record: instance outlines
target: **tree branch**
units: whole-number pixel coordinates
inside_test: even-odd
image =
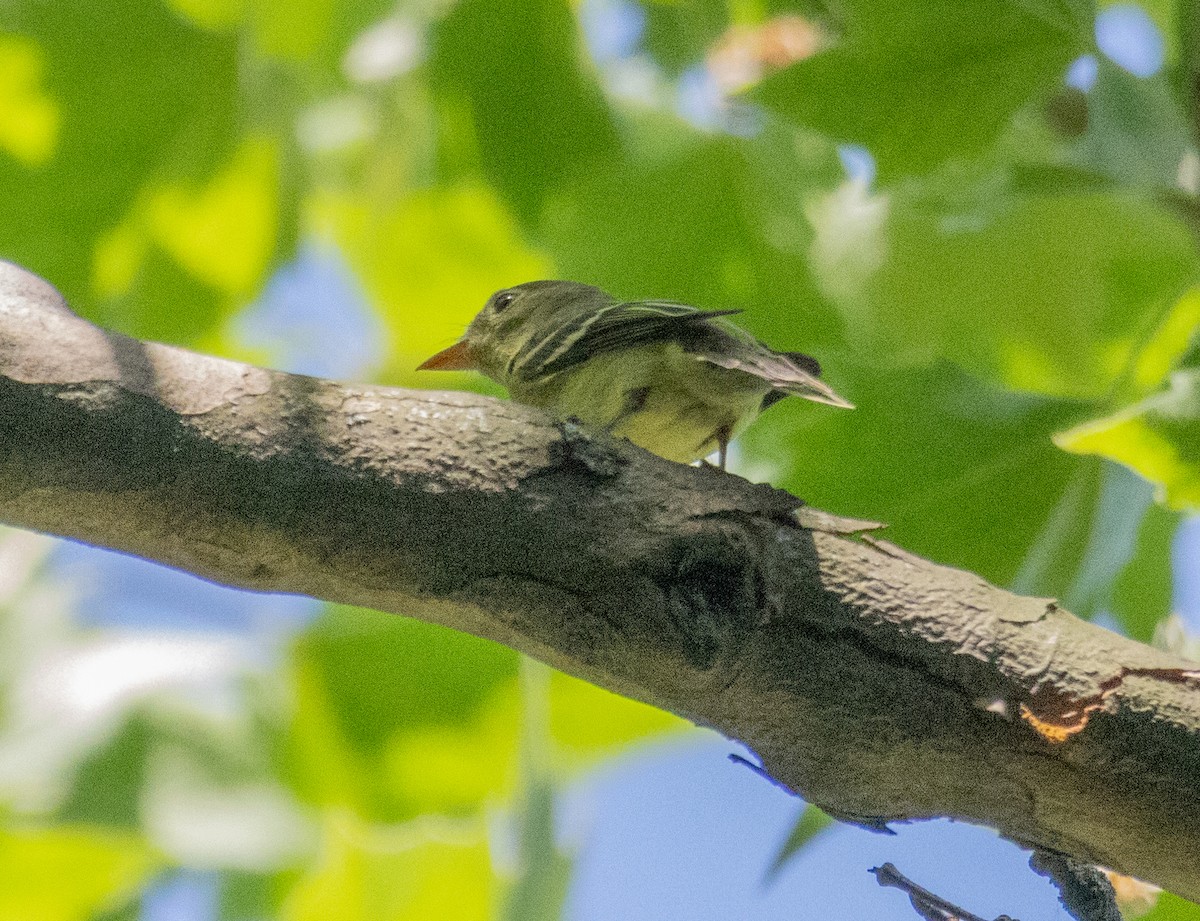
[[[837,817],[869,825],[942,815],[990,825],[1019,842],[1099,863],[1200,900],[1200,697],[1183,662],[1072,617],[1047,600],[1013,596],[970,574],[936,565],[880,541],[857,540],[800,525],[793,496],[717,472],[674,464],[512,403],[461,393],[428,393],[346,384],[273,372],[105,332],[72,314],[51,287],[16,267],[0,264],[0,518],[13,524],[135,553],[233,586],[304,594],[403,614],[497,640],[607,688],[666,708],[747,743],[773,777]]]

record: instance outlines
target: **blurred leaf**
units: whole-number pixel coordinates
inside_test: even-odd
[[[507,647],[406,618],[334,605],[296,644],[295,658],[311,665],[329,691],[331,703],[352,747],[362,752],[379,753],[393,733],[417,725],[457,724],[463,717],[477,713],[497,685],[515,677],[518,655]]]
[[[1159,894],[1155,907],[1148,913],[1140,917],[1138,921],[1200,921],[1200,906],[1165,891]]]
[[[70,824],[136,828],[140,825],[139,804],[146,778],[146,762],[152,747],[154,733],[151,724],[143,714],[134,713],[111,740],[88,753],[78,768],[67,796],[56,815],[57,820]]]
[[[846,314],[855,343],[884,360],[895,355],[910,362],[946,358],[977,374],[1018,389],[1072,398],[1102,397],[1126,369],[1133,355],[1195,276],[1198,264],[1194,246],[1183,226],[1154,206],[1140,201],[1095,195],[1021,199],[995,216],[960,215],[914,201],[896,202],[886,229],[889,245],[887,259],[868,285],[868,303]]]
[[[174,344],[191,344],[212,328],[229,309],[229,301],[208,285],[203,284],[157,246],[128,250],[120,257],[131,257],[129,284],[120,295],[103,303],[104,323],[125,333]],[[100,240],[98,255],[105,256],[112,252],[108,247],[112,238]],[[182,304],[180,310],[163,310],[163,304]]]
[[[882,181],[928,170],[951,157],[968,157],[982,154],[1007,126],[1012,116],[1038,93],[1057,85],[1071,60],[1088,47],[1090,25],[1065,12],[1062,5],[1040,0],[965,0],[932,2],[881,0],[854,0],[846,6],[846,38],[840,45],[768,77],[751,95],[787,119],[823,131],[836,140],[864,145],[876,156]]]
[[[345,813],[331,817],[326,830],[322,860],[297,883],[279,915],[281,921],[427,921],[436,917],[460,921],[490,921],[495,901],[493,876],[484,831],[472,825],[427,818],[396,827],[366,826]]]
[[[253,7],[259,49],[264,55],[286,59],[305,61],[315,54],[322,44],[339,3],[335,0],[256,0]]]
[[[322,230],[334,238],[388,322],[395,344],[389,351],[394,364],[381,375],[386,380],[408,386],[453,387],[468,381],[477,386],[479,375],[416,374],[415,367],[423,360],[456,340],[487,299],[499,287],[554,275],[549,260],[522,241],[512,218],[488,187],[478,185],[431,190],[383,203],[369,197],[323,196],[315,207]]]
[[[560,921],[575,861],[557,849],[555,839],[556,798],[554,787],[545,775],[526,784],[518,819],[518,876],[506,894],[501,918],[505,921]]]
[[[282,903],[294,880],[296,873],[266,874],[226,871],[221,874],[219,921],[260,921],[278,916]]]
[[[1100,487],[1081,562],[1064,590],[1051,592],[1070,610],[1080,616],[1090,618],[1110,610],[1116,578],[1125,573],[1135,555],[1142,523],[1153,503],[1152,492],[1144,481],[1128,470],[1118,465],[1105,463],[1101,470]]]
[[[1183,361],[1192,345],[1200,343],[1200,287],[1193,287],[1165,312],[1140,349],[1130,370],[1132,393],[1139,395],[1149,393],[1161,386],[1167,379],[1170,372]]]
[[[430,79],[435,91],[443,96],[443,117],[453,120],[456,107],[465,106],[473,152],[487,177],[518,215],[528,222],[537,216],[550,190],[612,161],[619,151],[618,132],[598,85],[582,64],[578,29],[569,5],[561,0],[464,0],[438,25]]]
[[[518,655],[507,648],[455,632],[394,616],[335,606],[295,643],[292,669],[298,697],[288,741],[290,779],[308,802],[354,807],[361,814],[390,821],[422,812],[431,793],[427,783],[409,793],[396,786],[399,753],[450,760],[475,757],[485,743],[475,739],[479,716],[497,688],[514,680]],[[426,767],[417,762],[410,770],[417,773]]]
[[[247,138],[212,177],[197,185],[183,180],[153,182],[144,189],[131,213],[97,242],[94,260],[94,291],[105,303],[109,321],[145,337],[177,342],[189,342],[212,327],[223,314],[255,292],[275,254],[280,213],[277,145],[266,138]],[[182,309],[163,310],[163,303],[182,303]]]
[[[1050,435],[1079,414],[1076,406],[994,389],[944,363],[909,369],[857,367],[853,376],[831,361],[825,376],[859,408],[849,413],[786,400],[770,411],[771,423],[754,425],[744,437],[749,478],[770,480],[822,509],[888,523],[887,538],[916,553],[978,573],[994,583],[1009,584],[1070,481],[1078,463],[1054,447]]]
[[[241,21],[248,4],[247,0],[164,0],[168,5],[182,15],[188,17],[199,25],[215,30],[230,27]]]
[[[388,779],[396,793],[422,813],[462,814],[475,811],[488,802],[512,794],[515,785],[517,768],[517,729],[519,713],[514,685],[507,683],[496,686],[491,700],[476,717],[453,725],[419,727],[396,737],[387,751],[384,768]]]
[[[164,0],[178,13],[205,28],[216,31],[239,29],[255,55],[289,64],[289,73],[305,73],[309,79],[328,84],[334,78],[347,47],[355,36],[394,9],[394,4],[384,0],[303,0],[287,4],[279,0]]]
[[[63,827],[51,830],[0,830],[0,916],[7,921],[88,921],[94,913],[119,906],[143,884],[158,867],[159,861],[139,838],[133,835]]]
[[[1067,601],[1081,567],[1086,564],[1089,550],[1099,550],[1101,556],[1108,548],[1107,541],[1100,537],[1102,529],[1097,521],[1104,483],[1104,464],[1098,459],[1090,459],[1075,466],[1045,523],[1028,546],[1020,568],[1009,584],[1009,588],[1018,594],[1057,598],[1074,613],[1082,617],[1090,616],[1093,611],[1077,609]]]
[[[1155,0],[1173,5],[1177,14],[1177,27],[1168,38],[1169,46],[1177,41],[1179,54],[1179,84],[1183,105],[1193,129],[1193,142],[1200,141],[1200,8],[1195,3],[1166,0]]]
[[[1056,436],[1056,443],[1068,451],[1083,454],[1098,454],[1128,466],[1158,486],[1157,498],[1173,509],[1200,509],[1200,371],[1190,370],[1173,374],[1169,390],[1145,399],[1111,416],[1083,424]]]
[[[0,149],[27,167],[40,167],[53,155],[59,139],[61,112],[55,100],[47,94],[45,82],[46,60],[40,46],[26,36],[0,36]]]
[[[90,5],[15,0],[0,7],[0,27],[18,47],[37,49],[43,62],[44,91],[61,115],[53,159],[38,168],[0,154],[0,193],[10,214],[20,214],[21,220],[6,220],[0,230],[0,251],[58,285],[74,307],[103,320],[89,282],[95,242],[129,212],[140,191],[152,176],[205,176],[226,157],[233,143],[237,98],[237,44],[234,37],[213,34],[188,24],[157,1],[119,0],[105,4],[102,16]],[[188,303],[186,295],[172,300],[175,305]]]
[[[1176,186],[1181,162],[1188,147],[1190,134],[1177,98],[1164,75],[1147,78],[1136,77],[1104,58],[1100,58],[1096,83],[1087,94],[1087,130],[1074,147],[1072,159],[1079,164],[1096,170],[1122,183],[1170,188]]]
[[[833,824],[833,820],[817,806],[808,803],[802,809],[786,840],[780,847],[766,874],[766,883],[774,881],[782,870],[791,860],[798,853],[819,834]]]
[[[1077,467],[1053,512],[1029,549],[1022,566],[1009,588],[1020,594],[1057,598],[1068,610],[1084,618],[1120,613],[1116,608],[1118,587],[1129,579],[1148,580],[1157,575],[1140,555],[1142,524],[1153,509],[1152,491],[1145,482],[1126,468],[1094,459],[1084,460]],[[1163,584],[1145,585],[1148,605],[1158,589],[1170,590],[1169,571]]]
[[[1157,626],[1171,614],[1173,597],[1172,552],[1174,541],[1182,516],[1159,505],[1152,505],[1142,520],[1134,555],[1114,581],[1110,603],[1114,615],[1127,634],[1145,643],[1153,638]]]
[[[200,188],[190,188],[174,181],[154,190],[147,204],[146,217],[150,232],[158,244],[189,272],[219,291],[244,298],[254,291],[274,250],[276,215],[278,211],[278,153],[273,143],[265,138],[244,139],[227,164]]]
[[[353,750],[346,737],[319,666],[298,656],[291,668],[291,692],[292,720],[278,742],[280,775],[302,800],[312,806],[332,806],[366,812],[384,808],[377,803],[384,795],[375,791],[376,778],[369,760]]]
[[[688,730],[691,724],[675,715],[643,703],[626,698],[560,672],[553,672],[549,679],[548,728],[555,753],[569,770],[592,765],[598,759],[611,756],[630,743],[667,732]]]
[[[550,682],[554,673],[548,666],[524,656],[521,661],[519,681],[521,708],[520,761],[522,784],[515,801],[515,875],[506,892],[501,917],[507,921],[555,921],[561,918],[574,861],[559,850],[556,840],[557,792],[552,772],[552,750],[549,727]]]
[[[135,896],[119,907],[108,910],[103,910],[90,916],[89,921],[143,921],[143,910],[141,899]]]
[[[778,337],[777,347],[800,348],[813,339],[835,339],[839,322],[817,288],[804,257],[812,240],[803,211],[814,191],[834,184],[831,167],[837,168],[830,146],[811,146],[791,132],[772,133],[758,146],[741,140],[673,131],[674,144],[655,147],[657,130],[668,125],[649,118],[638,129],[644,155],[614,170],[600,170],[555,199],[542,229],[547,247],[554,253],[562,276],[596,284],[624,297],[666,297],[708,308],[747,306],[746,324],[761,336]]]
[[[646,22],[644,44],[651,57],[668,75],[676,76],[686,69],[701,64],[713,45],[725,32],[729,25],[730,4],[718,2],[670,2],[666,3],[647,3],[644,7]]]

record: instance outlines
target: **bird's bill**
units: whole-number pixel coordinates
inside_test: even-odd
[[[477,367],[475,357],[469,344],[466,340],[462,340],[432,356],[418,366],[417,370],[471,370]]]

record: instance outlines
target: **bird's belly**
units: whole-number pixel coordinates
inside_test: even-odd
[[[718,435],[724,431],[729,438],[739,427],[740,419],[725,406],[717,406],[700,402],[683,402],[689,395],[677,391],[673,393],[652,392],[642,410],[630,415],[610,430],[615,436],[627,438],[632,442],[670,460],[687,463],[710,454],[718,448]]]
[[[750,376],[709,365],[683,353],[677,346],[663,345],[594,357],[576,369],[562,373],[539,387],[538,391],[513,392],[514,398],[607,430],[665,458],[687,463],[716,451],[720,433],[734,437],[755,419],[767,388]]]

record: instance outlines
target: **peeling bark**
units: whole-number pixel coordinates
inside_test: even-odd
[[[0,520],[132,553],[232,586],[303,594],[410,616],[496,640],[609,689],[661,706],[748,744],[774,778],[837,817],[867,825],[944,815],[993,827],[1017,842],[1107,866],[1200,901],[1200,692],[1180,660],[1081,621],[1048,600],[1014,596],[968,573],[933,564],[885,542],[801,526],[794,496],[717,472],[674,464],[512,403],[461,393],[418,392],[333,382],[269,371],[105,332],[74,315],[49,285],[12,265],[0,264]],[[1023,704],[1036,715],[1048,699],[1065,720],[1063,701],[1091,702],[1085,720],[1055,744],[1020,717]]]

